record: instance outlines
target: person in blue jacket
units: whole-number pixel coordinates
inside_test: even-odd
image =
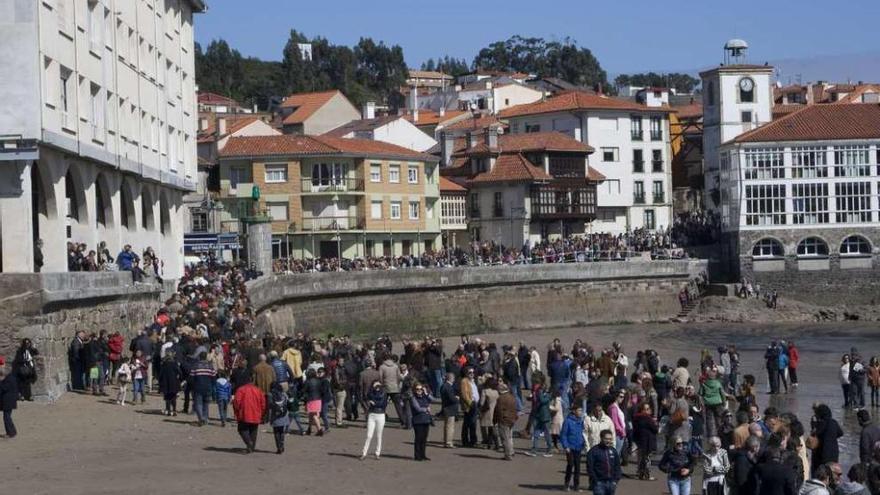
[[[569,414],[564,421],[559,437],[561,443],[566,455],[567,464],[565,474],[564,489],[578,491],[580,486],[580,472],[581,458],[585,444],[583,433],[584,427],[583,411],[580,404],[572,404]]]

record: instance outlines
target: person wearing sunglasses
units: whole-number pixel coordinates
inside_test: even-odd
[[[427,394],[424,386],[420,383],[416,383],[413,388],[413,395],[410,401],[411,417],[412,425],[414,432],[414,459],[417,461],[428,461],[430,460],[426,455],[427,440],[433,420],[430,408],[431,404],[431,397]]]
[[[672,442],[673,446],[665,452],[659,464],[659,469],[663,472],[667,473],[667,486],[671,495],[690,495],[692,467],[692,461],[685,447],[685,440],[681,437],[675,437]]]

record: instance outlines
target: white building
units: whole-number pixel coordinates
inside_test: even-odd
[[[478,110],[493,114],[497,114],[511,107],[534,102],[544,98],[544,93],[508,76],[492,77],[488,76],[477,81],[473,81],[466,85],[457,85],[428,94],[419,94],[411,91],[407,101],[408,110],[413,111],[417,109],[437,112],[441,110]]]
[[[730,40],[725,45],[726,57],[725,64],[701,73],[703,93],[703,142],[704,164],[704,205],[711,210],[715,210],[720,205],[719,158],[718,150],[722,143],[728,142],[741,134],[771,121],[774,97],[772,80],[773,68],[765,65],[750,65],[743,63],[748,46],[743,40]]]
[[[2,233],[2,272],[33,272],[35,239],[43,239],[43,271],[66,271],[66,240],[86,243],[91,250],[104,240],[114,256],[124,244],[131,244],[138,253],[150,245],[163,261],[166,278],[182,274],[183,234],[181,203],[185,192],[194,189],[196,172],[196,114],[193,43],[193,13],[205,11],[203,0],[56,0],[32,1],[0,0],[0,92],[4,97],[0,107],[0,175],[0,229]]]
[[[437,144],[436,140],[418,128],[403,115],[389,115],[378,117],[370,117],[366,116],[362,119],[352,121],[324,134],[335,137],[365,139],[384,142],[421,152],[429,149]]]
[[[739,274],[750,276],[755,273],[788,271],[797,272],[831,271],[831,278],[842,270],[859,269],[872,270],[862,276],[876,279],[875,255],[880,238],[880,104],[854,104],[841,105],[812,105],[744,134],[721,146],[719,154],[722,222],[732,259]]]
[[[671,156],[668,107],[651,107],[627,100],[572,90],[535,103],[514,107],[500,113],[500,117],[509,122],[510,134],[556,131],[567,134],[595,149],[595,153],[589,157],[589,168],[597,171],[606,178],[598,187],[596,220],[592,222],[592,231],[619,233],[638,228],[653,230],[666,228],[672,223],[672,203]]]

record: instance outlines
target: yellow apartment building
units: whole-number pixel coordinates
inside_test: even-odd
[[[281,136],[232,137],[220,155],[220,199],[224,204],[221,222],[223,232],[244,232],[240,225],[250,217],[269,217],[272,222],[273,257],[316,258],[415,255],[440,248],[440,215],[439,158],[380,141],[319,136],[281,135]]]

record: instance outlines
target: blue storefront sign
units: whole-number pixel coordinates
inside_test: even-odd
[[[221,234],[211,233],[193,233],[184,235],[184,248],[186,253],[196,253],[209,251],[232,250],[236,250],[241,249],[237,233],[225,233]]]

